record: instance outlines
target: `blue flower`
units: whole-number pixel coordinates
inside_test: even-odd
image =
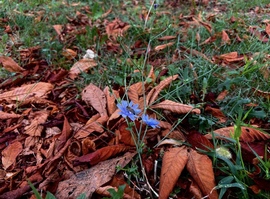
[[[155,119],[151,118],[150,119],[148,115],[143,114],[142,117],[142,121],[147,124],[147,125],[152,127],[153,128],[157,128],[159,123],[160,122]]]
[[[137,116],[141,111],[138,107],[138,105],[133,103],[132,101],[128,103],[128,101],[122,100],[120,104],[117,104],[117,106],[120,110],[120,113],[119,113],[122,117],[126,118],[127,117],[131,119],[133,121],[139,116]]]

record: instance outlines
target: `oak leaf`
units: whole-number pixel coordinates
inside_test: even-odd
[[[167,151],[165,153],[163,157],[162,164],[160,180],[159,191],[159,199],[167,199],[169,196],[175,185],[185,166],[187,164],[188,158],[187,148],[183,146],[184,147],[171,148]]]
[[[216,190],[212,189],[216,186],[215,181],[215,177],[214,175],[212,162],[210,158],[206,155],[198,154],[195,150],[191,149],[191,150],[188,154],[187,169],[200,188],[203,194],[208,195],[210,199],[216,199],[218,198],[218,194]]]

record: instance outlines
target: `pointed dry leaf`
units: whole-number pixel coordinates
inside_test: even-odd
[[[270,38],[270,24],[268,23],[267,22],[265,29],[265,31]]]
[[[242,126],[241,131],[240,141],[248,142],[252,142],[266,140],[270,139],[270,135],[262,132],[253,128],[247,127],[243,127]],[[232,137],[230,136],[234,134],[234,127],[226,127],[224,128],[218,129],[214,131],[216,134],[226,137]],[[207,138],[211,137],[210,133],[209,135],[208,133]]]
[[[10,144],[1,152],[2,156],[2,161],[3,167],[5,170],[9,168],[12,164],[16,162],[16,159],[17,157],[21,152],[23,148],[22,144],[18,141],[17,141]]]
[[[216,190],[212,189],[216,186],[215,181],[215,177],[214,175],[212,162],[210,158],[206,155],[198,154],[195,150],[191,149],[191,150],[188,154],[187,169],[200,188],[203,194],[205,195],[209,195],[209,199],[216,199],[218,198],[218,194]],[[213,192],[210,194],[211,190]]]
[[[85,72],[94,67],[98,65],[97,64],[95,60],[93,59],[82,59],[77,62],[71,67],[69,72],[69,76],[71,79],[75,79],[81,72]]]
[[[171,148],[167,151],[165,153],[162,160],[162,164],[160,180],[159,191],[159,199],[166,199],[168,198],[176,183],[182,171],[187,163],[188,159],[188,157],[187,148],[183,146],[184,147]]]
[[[30,117],[33,118],[30,125],[25,127],[25,131],[24,133],[29,135],[32,136],[41,136],[42,131],[44,127],[45,126],[41,125],[41,124],[45,123],[49,115],[49,112],[45,110],[41,110],[43,111],[38,111],[31,114]]]
[[[84,88],[84,89],[82,92],[82,100],[84,100],[86,104],[90,106],[90,104],[93,108],[99,112],[101,116],[107,115],[106,104],[106,99],[105,95],[102,90],[93,84],[91,82],[91,84]]]
[[[135,104],[139,104],[139,98],[143,93],[143,84],[142,82],[138,82],[130,86],[127,92],[128,92],[128,94],[129,100],[130,100]]]
[[[0,112],[0,120],[12,119],[21,117],[21,115],[13,113],[8,113],[1,111]]]
[[[117,99],[120,97],[119,94],[120,93],[116,90],[112,90],[113,93],[110,93],[109,88],[107,85],[104,90],[104,93],[106,97],[107,104],[107,108],[109,116],[113,114],[117,108],[115,101]]]
[[[73,59],[77,56],[77,52],[71,49],[65,49],[64,51],[63,49],[62,55],[68,59],[68,60],[72,60]]]
[[[172,40],[177,38],[177,36],[165,36],[158,38],[159,41],[163,41]]]
[[[151,90],[148,94],[146,98],[146,105],[151,105],[157,98],[162,89],[169,85],[171,82],[178,78],[178,75],[173,75],[175,76],[171,76],[165,79],[158,84],[160,85],[158,85]]]
[[[115,156],[120,153],[127,152],[130,148],[130,147],[120,144],[119,145],[107,146],[97,150],[98,151],[92,152],[94,153],[87,154],[77,158],[76,160],[79,162],[89,162],[92,166],[97,164],[102,161],[106,160]]]
[[[12,72],[21,72],[25,70],[26,69],[21,68],[12,58],[5,56],[0,56],[0,64],[1,62],[3,66],[7,71]]]
[[[226,90],[223,91],[218,95],[216,99],[217,101],[221,101],[227,96],[229,92]]]
[[[170,42],[168,43],[156,46],[154,49],[155,51],[159,51],[169,47],[173,45],[174,45],[175,42]]]
[[[108,116],[106,115],[104,115],[98,118],[99,119],[92,121],[90,118],[90,122],[87,122],[87,124],[81,128],[80,129],[75,135],[74,137],[78,139],[87,137],[89,135],[93,132],[97,132],[100,133],[104,132],[104,128],[103,127],[107,121],[108,120]]]
[[[38,82],[38,83],[26,85],[22,86],[11,91],[3,92],[5,93],[0,94],[0,101],[3,100],[12,100],[21,101],[26,99],[30,97],[44,97],[52,90],[54,86],[52,84],[43,82]]]
[[[230,39],[228,35],[224,29],[222,32],[222,42],[225,44],[230,44]]]
[[[190,112],[198,114],[200,114],[200,109],[195,108],[189,105],[179,103],[169,100],[165,100],[157,104],[151,106],[151,108],[155,109],[157,108],[171,111],[172,112],[180,114],[185,114]]]

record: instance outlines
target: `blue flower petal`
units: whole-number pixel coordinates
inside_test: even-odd
[[[122,100],[120,104],[117,104],[117,106],[120,110],[119,114],[123,117],[126,118],[128,117],[129,118],[133,121],[139,116],[137,116],[141,111],[138,107],[138,105],[133,103],[132,101],[128,103],[128,101]]]
[[[147,124],[147,125],[152,127],[153,128],[158,128],[159,121],[155,120],[157,119],[149,118],[149,116],[144,114],[142,116],[142,121]]]

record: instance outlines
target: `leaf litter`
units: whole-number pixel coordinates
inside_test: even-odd
[[[132,26],[116,17],[113,21],[109,16],[112,10],[112,6],[106,13],[102,14],[100,19],[92,23],[87,14],[77,11],[74,18],[67,17],[69,23],[51,25],[57,36],[57,40],[66,46],[62,51],[62,56],[73,66],[69,69],[46,69],[50,65],[39,56],[40,47],[36,46],[19,50],[21,61],[19,65],[12,57],[0,56],[0,63],[7,71],[16,73],[14,78],[10,77],[5,82],[1,80],[0,91],[0,101],[1,105],[0,116],[1,127],[0,142],[1,157],[0,172],[0,198],[19,198],[23,195],[29,198],[33,197],[30,187],[27,183],[28,178],[41,191],[49,191],[55,194],[57,198],[75,198],[84,193],[89,199],[95,195],[108,197],[108,188],[118,189],[120,185],[126,184],[124,198],[143,198],[145,195],[143,187],[147,187],[147,191],[151,190],[161,198],[168,198],[176,186],[186,191],[176,196],[180,198],[192,196],[199,198],[207,196],[211,198],[218,198],[218,192],[215,188],[217,184],[216,179],[218,174],[214,173],[212,160],[202,150],[207,152],[214,150],[213,139],[223,140],[226,144],[234,135],[235,126],[214,129],[214,134],[203,135],[197,131],[193,131],[184,123],[173,130],[173,125],[177,120],[177,116],[186,114],[199,115],[205,112],[218,119],[219,123],[224,124],[229,120],[219,107],[204,106],[200,108],[187,104],[162,98],[161,93],[176,81],[183,80],[177,75],[166,76],[168,71],[163,70],[156,79],[157,66],[161,63],[166,66],[171,62],[182,59],[183,53],[202,58],[210,63],[214,63],[221,67],[239,68],[252,59],[252,55],[239,53],[235,51],[217,55],[210,58],[203,51],[198,51],[185,46],[179,46],[179,51],[175,51],[172,60],[166,60],[160,56],[164,51],[172,48],[176,43],[177,35],[170,35],[159,37],[159,41],[165,43],[152,46],[147,46],[147,50],[141,50],[144,43],[140,41],[134,44],[131,56],[137,56],[149,53],[149,61],[152,65],[146,82],[138,81],[125,88],[112,89],[110,84],[103,91],[96,82],[84,87],[81,92],[74,83],[83,74],[95,69],[98,65],[98,55],[88,49],[83,59],[76,60],[78,53],[75,47],[70,45],[77,36],[87,34],[86,25],[99,27],[99,33],[104,35],[109,39],[103,44],[105,50],[119,55],[123,53],[118,39],[125,36]],[[200,13],[196,15],[193,13],[187,16],[181,15],[177,18],[181,21],[179,26],[184,35],[181,42],[187,40],[187,30],[196,27],[205,29],[210,37],[200,43],[201,37],[199,33],[195,34],[197,41],[202,48],[221,39],[221,45],[230,45],[235,37],[239,43],[244,39],[239,37],[236,32],[225,29],[215,33],[210,21],[215,18],[215,14],[208,17],[209,21],[203,18]],[[240,139],[241,148],[245,156],[244,160],[255,166],[258,159],[254,154],[254,150],[260,158],[265,156],[265,147],[269,146],[270,135],[252,127],[242,127]],[[134,133],[145,129],[145,136],[132,134],[127,123],[121,116],[116,100],[124,97],[122,93],[127,93],[128,99],[138,106],[141,111],[148,107],[143,118],[157,122],[159,128],[151,128],[137,118],[132,128]],[[123,168],[134,160],[136,156],[136,142],[140,140],[153,150],[152,154],[143,153],[143,170],[148,179],[142,186],[135,180],[131,181],[124,177],[124,172],[117,172],[116,168]],[[270,33],[269,22],[265,22],[265,29],[261,30],[260,26],[253,26],[247,28],[251,35],[263,43],[268,42]],[[269,189],[269,180],[262,179],[260,168],[257,173],[249,173],[255,184],[250,187],[254,193]],[[223,101],[229,93],[225,90],[210,102]],[[269,92],[259,90],[254,88],[256,94],[269,100]],[[152,171],[156,169],[155,162],[162,158],[161,168],[158,175]],[[145,13],[141,13],[141,20],[147,20],[152,17]],[[14,31],[7,26],[4,30],[10,34]],[[231,23],[243,23],[238,19],[231,19]],[[177,2],[169,1],[167,7],[174,6]],[[84,12],[90,12],[86,6]],[[204,5],[208,5],[208,1],[204,1]],[[265,60],[269,61],[269,57],[265,56]],[[76,3],[69,6],[78,6]],[[96,43],[98,38],[93,38]],[[268,153],[265,158],[270,158]],[[162,14],[172,14],[168,12]],[[80,95],[81,99],[76,98]]]

